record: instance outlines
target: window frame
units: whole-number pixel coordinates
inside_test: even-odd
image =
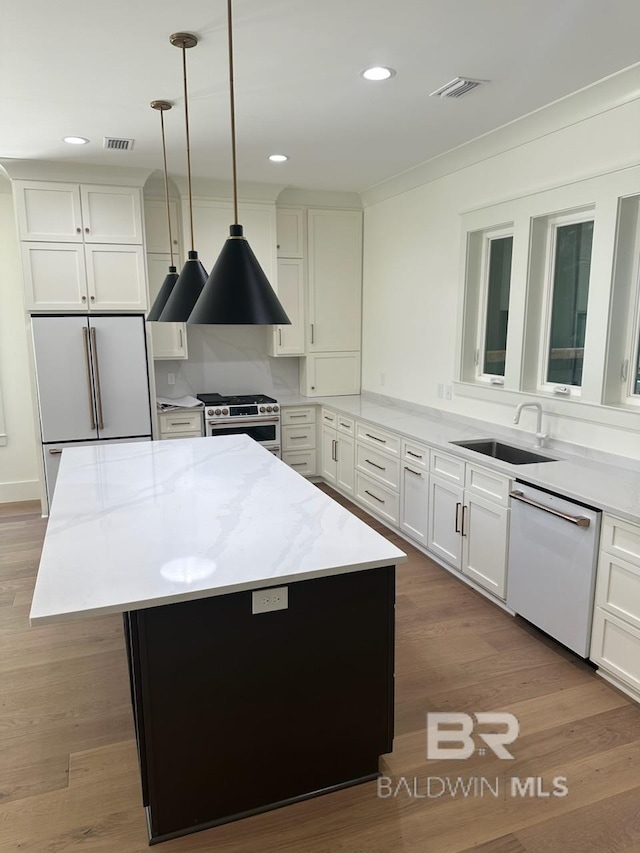
[[[546,217],[546,239],[541,320],[540,327],[541,332],[540,337],[536,390],[541,393],[567,399],[581,399],[583,385],[577,386],[554,382],[550,382],[546,379],[549,363],[551,332],[551,325],[553,310],[554,283],[558,227],[593,221],[594,235],[596,222],[594,208],[582,209],[553,214]],[[589,273],[589,296],[591,288],[591,272],[593,261],[593,247]],[[583,365],[586,360],[587,340],[585,335]],[[566,388],[569,393],[558,393],[558,388]],[[589,298],[587,304],[587,317],[589,310]]]
[[[511,291],[513,271],[514,226],[510,225],[483,230],[482,235],[483,242],[480,268],[478,300],[479,309],[477,315],[475,361],[475,382],[497,386],[503,385],[507,370],[508,349],[505,343],[505,370],[503,375],[484,373],[488,304],[491,245],[495,240],[511,237],[512,241],[512,257],[510,275],[509,299],[511,296]]]

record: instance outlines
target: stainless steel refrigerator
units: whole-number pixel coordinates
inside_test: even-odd
[[[151,440],[151,418],[145,330],[143,316],[75,315],[32,315],[32,324],[41,432],[48,501],[51,505],[60,460],[64,448],[103,442]]]

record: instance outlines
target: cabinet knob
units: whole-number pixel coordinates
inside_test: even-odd
[[[92,302],[95,301],[95,297],[93,294],[90,298],[90,299]]]
[[[178,244],[178,240],[176,239],[174,239],[173,242],[174,245],[177,245]]]
[[[86,302],[87,298],[86,296],[82,296],[81,299],[81,301]]]
[[[85,227],[85,233],[90,233],[90,231],[89,227]]]
[[[76,233],[80,234],[82,231],[81,227],[76,227]]]

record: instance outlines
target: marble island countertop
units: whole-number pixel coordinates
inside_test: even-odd
[[[615,457],[616,465],[591,456],[585,447],[582,456],[553,445],[539,450],[535,448],[532,434],[523,429],[517,431],[505,427],[450,414],[440,410],[403,406],[401,402],[364,394],[353,396],[310,398],[292,395],[278,398],[282,406],[305,405],[323,405],[338,412],[396,432],[405,437],[451,453],[475,464],[498,471],[603,510],[633,522],[640,523],[640,472],[637,461],[629,460],[626,467],[624,457]],[[493,438],[549,456],[558,461],[518,465],[509,464],[455,445],[455,441]]]
[[[405,554],[247,436],[232,436],[71,448],[63,454],[33,598],[30,623],[37,624],[132,610],[405,562]]]

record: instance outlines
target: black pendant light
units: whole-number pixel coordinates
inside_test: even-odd
[[[174,264],[170,209],[167,164],[165,135],[163,113],[173,107],[169,101],[155,100],[149,105],[160,113],[164,171],[165,190],[170,254],[170,264],[168,273],[147,316],[147,322],[157,321],[171,293],[178,278],[177,270]]]
[[[243,229],[238,220],[234,81],[233,68],[233,44],[231,0],[227,0],[229,67],[234,223],[230,227],[230,234],[188,320],[189,324],[229,324],[282,325],[291,323],[243,233]]]
[[[187,33],[175,33],[170,36],[170,44],[182,49],[185,110],[186,144],[191,244],[191,249],[188,253],[188,257],[159,317],[159,322],[186,322],[200,294],[207,279],[207,274],[194,247],[193,211],[192,194],[189,122],[186,61],[186,50],[197,45],[198,41],[194,35]]]

